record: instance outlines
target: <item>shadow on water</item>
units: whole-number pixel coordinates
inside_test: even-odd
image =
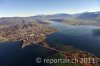
[[[14,42],[8,42],[0,43],[0,66],[41,66],[44,64],[38,64],[36,63],[36,59],[37,57],[41,57],[43,60],[43,58],[53,54],[54,53],[56,52],[54,51],[52,51],[43,47],[40,47],[42,46],[32,44],[23,48],[21,47],[22,43],[18,41]]]

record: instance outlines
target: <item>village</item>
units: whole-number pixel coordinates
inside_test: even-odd
[[[51,27],[48,27],[43,24],[23,24],[21,25],[17,25],[11,26],[2,30],[1,29],[0,38],[0,42],[11,41],[18,41],[16,40],[21,41],[23,42],[23,46],[28,45],[32,43],[35,44],[40,43],[41,44],[45,44],[43,43],[46,37],[46,35],[51,33],[57,30]]]

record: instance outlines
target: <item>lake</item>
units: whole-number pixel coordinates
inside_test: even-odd
[[[50,43],[50,42],[54,43],[54,44],[58,42],[58,44],[65,44],[69,46],[73,46],[74,47],[82,50],[87,51],[94,54],[99,57],[100,57],[100,51],[99,53],[100,47],[100,27],[87,25],[82,25],[76,26],[64,24],[57,22],[49,22],[50,24],[50,26],[55,27],[58,31],[52,34],[48,35],[46,40]]]
[[[36,59],[37,57],[41,57],[42,59],[47,57],[56,53],[56,52],[46,48],[39,46],[41,45],[31,44],[22,48],[22,43],[20,41],[10,42],[6,41],[8,42],[0,42],[0,66],[43,66],[43,63],[38,64],[36,63]]]

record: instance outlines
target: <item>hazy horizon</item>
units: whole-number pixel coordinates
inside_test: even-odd
[[[67,14],[72,15],[82,13],[86,13],[86,10],[85,12],[73,13],[74,14],[64,13],[58,13],[46,14],[39,14],[26,16],[4,16],[7,17],[25,17],[38,16],[46,15],[50,15],[63,14]],[[96,12],[100,12],[100,11],[93,11]],[[0,16],[0,18],[4,18],[2,17]]]
[[[98,0],[53,0],[55,1],[47,0],[0,0],[0,17],[25,17],[29,16],[42,15],[58,14],[60,13],[73,14],[77,13],[90,12],[95,12],[100,11],[100,7],[99,9],[100,3],[99,5],[100,1]]]

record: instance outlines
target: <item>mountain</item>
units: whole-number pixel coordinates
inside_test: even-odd
[[[63,13],[59,14],[55,14],[49,15],[42,15],[30,16],[34,19],[61,19],[65,18],[72,17],[72,15]]]
[[[24,22],[22,21],[27,22],[33,22],[34,20],[38,22],[43,22],[47,20],[47,21],[50,20],[54,21],[61,22],[65,20],[73,20],[73,22],[78,20],[78,22],[86,20],[84,21],[87,21],[92,22],[90,21],[94,22],[92,21],[96,22],[100,22],[100,11],[98,12],[86,12],[82,13],[70,14],[62,13],[58,14],[44,15],[40,15],[25,17],[6,17],[0,18],[0,23],[4,24],[7,23],[9,24],[10,21],[10,23],[13,22],[11,23],[15,22],[13,23]]]
[[[30,16],[34,19],[47,20],[45,19],[49,20],[47,19],[52,20],[56,21],[54,20],[59,21],[64,21],[61,19],[68,19],[73,18],[74,19],[85,20],[96,21],[100,21],[100,11],[98,12],[86,12],[82,13],[70,14],[63,13],[57,14],[46,15],[42,15]]]
[[[100,12],[85,12],[83,13],[82,13],[74,15],[76,19],[89,20],[100,21]]]

